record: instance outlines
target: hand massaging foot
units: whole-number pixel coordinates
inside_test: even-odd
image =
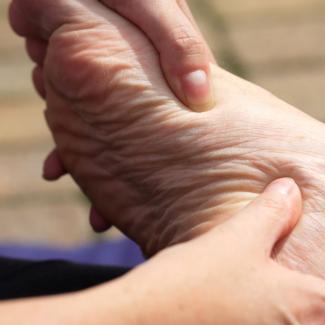
[[[276,258],[287,266],[325,277],[325,192],[325,128],[322,124],[256,86],[236,77],[218,67],[213,67],[218,105],[211,111],[198,114],[188,110],[173,96],[162,75],[157,54],[148,40],[134,26],[93,0],[14,0],[11,9],[11,22],[16,32],[34,42],[29,48],[30,54],[41,67],[35,71],[35,84],[42,90],[44,76],[47,104],[46,117],[65,167],[101,213],[109,221],[140,244],[145,253],[150,255],[169,245],[195,237],[221,222],[247,204],[273,180],[285,176],[292,177],[301,188],[304,200],[304,217],[289,239],[278,247]]]

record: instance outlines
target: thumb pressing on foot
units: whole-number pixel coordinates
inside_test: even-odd
[[[270,257],[274,248],[277,243],[291,232],[299,220],[302,210],[302,200],[301,193],[296,183],[291,178],[283,178],[275,181],[268,186],[263,193],[252,202],[234,217],[233,221],[245,240],[253,251],[257,251],[265,256]]]

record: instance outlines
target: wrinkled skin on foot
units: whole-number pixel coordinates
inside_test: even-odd
[[[15,22],[20,10],[30,13],[29,25],[32,31],[42,30],[42,37],[49,41],[44,71],[47,95],[46,118],[51,129],[64,165],[101,214],[138,243],[146,254],[150,255],[167,246],[195,237],[221,222],[247,204],[273,180],[285,176],[292,177],[301,188],[304,200],[304,217],[288,240],[280,245],[276,254],[279,261],[290,267],[325,277],[325,223],[323,211],[325,207],[325,148],[324,143],[325,129],[323,124],[281,101],[262,89],[236,77],[218,67],[213,67],[217,101],[215,110],[199,114],[189,111],[173,96],[162,75],[157,54],[148,40],[134,26],[93,1],[15,0],[11,16],[12,24],[19,33],[24,35]]]

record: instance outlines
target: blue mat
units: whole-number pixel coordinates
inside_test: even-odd
[[[33,260],[45,260],[62,259],[74,262],[101,265],[109,265],[116,266],[133,267],[143,262],[144,259],[138,246],[133,242],[127,239],[120,239],[120,240],[97,242],[74,248],[67,249],[36,245],[21,245],[9,243],[4,243],[0,244],[0,256],[5,257],[17,258]]]

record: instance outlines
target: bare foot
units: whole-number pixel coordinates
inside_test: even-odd
[[[269,93],[217,67],[213,67],[217,98],[215,110],[199,114],[188,111],[173,95],[167,86],[160,71],[157,54],[148,40],[132,25],[92,0],[14,0],[11,9],[11,24],[20,35],[48,45],[44,68],[44,78],[46,82],[47,106],[46,116],[66,168],[102,214],[112,223],[140,244],[146,254],[152,254],[169,245],[195,237],[231,215],[250,201],[274,179],[286,176],[294,178],[302,190],[305,202],[303,219],[290,238],[279,249],[278,259],[290,267],[325,277],[325,222],[324,218],[325,200],[325,128],[322,124],[276,98]]]

